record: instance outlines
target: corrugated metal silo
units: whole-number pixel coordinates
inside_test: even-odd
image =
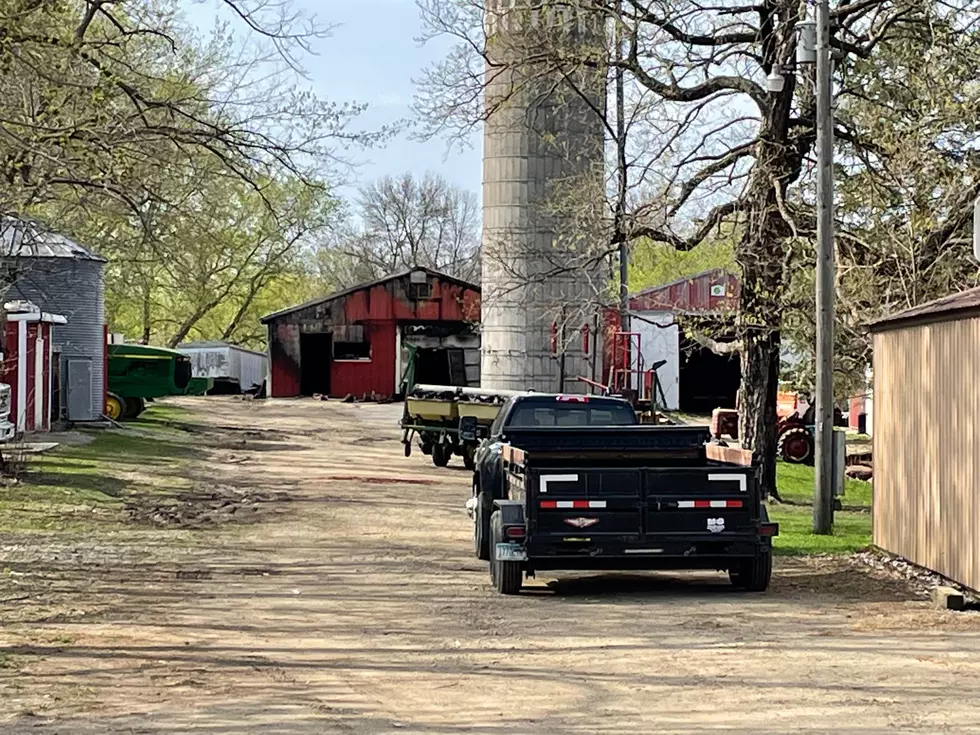
[[[61,407],[63,416],[75,421],[98,420],[103,412],[105,377],[105,298],[103,272],[106,261],[68,238],[49,231],[37,223],[5,218],[0,226],[0,260],[4,273],[0,283],[5,289],[4,301],[28,300],[45,311],[65,316],[68,324],[57,326],[54,331],[55,349],[61,352]]]
[[[557,4],[543,0],[487,0],[485,21],[488,55],[485,89],[486,118],[484,140],[482,279],[482,384],[488,388],[558,391],[563,362],[566,392],[585,388],[574,377],[590,375],[590,363],[578,331],[591,322],[604,284],[590,249],[600,238],[583,233],[568,210],[580,196],[583,206],[601,208],[603,189],[605,74],[602,69],[557,71],[551,52],[568,48],[572,59],[584,52],[601,59],[606,45],[602,17],[574,7],[574,1]],[[566,358],[562,362],[551,353],[554,342]]]

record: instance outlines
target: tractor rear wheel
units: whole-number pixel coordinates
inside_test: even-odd
[[[807,428],[798,426],[786,430],[779,435],[777,442],[777,451],[784,461],[795,464],[809,464],[813,462],[815,449],[813,436]]]

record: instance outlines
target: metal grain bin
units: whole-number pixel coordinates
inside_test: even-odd
[[[61,398],[61,416],[74,421],[98,420],[103,412],[105,381],[105,297],[103,273],[106,261],[63,235],[51,232],[38,223],[6,217],[0,221],[0,288],[4,289],[4,301],[27,300],[37,305],[44,311],[66,316],[68,324],[55,327],[54,338],[55,351],[60,351]]]

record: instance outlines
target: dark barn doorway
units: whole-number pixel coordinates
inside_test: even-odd
[[[331,385],[330,378],[333,342],[331,333],[302,333],[300,340],[301,396],[311,396],[315,394],[329,395]]]
[[[466,386],[465,361],[464,349],[458,348],[419,348],[416,353],[415,376],[415,384]]]
[[[679,377],[679,407],[682,412],[705,415],[710,413],[716,408],[735,408],[741,373],[739,355],[719,355],[689,339],[682,336],[680,340]]]

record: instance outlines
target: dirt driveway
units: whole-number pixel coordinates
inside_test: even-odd
[[[821,732],[975,732],[980,702],[980,617],[930,611],[903,589],[871,578],[841,562],[782,562],[769,595],[737,595],[720,575],[653,575],[538,579],[520,598],[498,598],[489,591],[486,571],[470,554],[470,524],[463,510],[470,480],[462,469],[435,470],[422,456],[403,457],[396,430],[398,407],[305,402],[217,401],[184,403],[200,409],[194,421],[224,427],[220,443],[207,431],[191,435],[213,447],[188,472],[222,485],[264,493],[271,511],[263,522],[200,532],[188,543],[99,541],[100,560],[69,545],[50,548],[40,569],[52,614],[16,615],[16,603],[0,599],[0,730],[4,733],[389,733],[512,732],[516,733]],[[270,430],[261,440],[234,439],[236,428]],[[16,568],[17,557],[0,541],[0,568]]]

